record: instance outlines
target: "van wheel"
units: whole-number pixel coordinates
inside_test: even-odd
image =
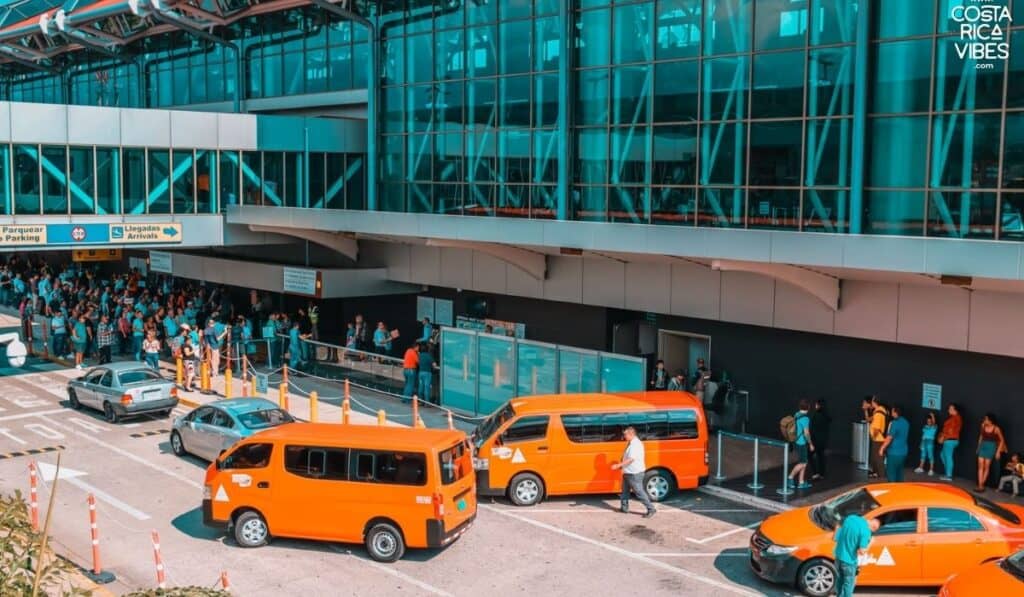
[[[836,585],[837,575],[835,566],[830,561],[820,558],[815,558],[804,564],[798,572],[797,581],[798,588],[806,595],[813,597],[826,597],[832,593]]]
[[[269,530],[263,517],[257,512],[251,510],[242,513],[236,520],[234,526],[234,535],[237,543],[241,546],[247,548],[259,547],[267,544],[269,537]]]
[[[532,473],[521,473],[513,478],[509,488],[509,498],[516,506],[533,506],[540,502],[544,494],[544,483],[538,476]]]
[[[643,485],[648,495],[653,502],[661,502],[668,498],[675,492],[676,488],[675,480],[672,474],[663,469],[651,469],[644,475]]]
[[[401,533],[393,525],[386,523],[380,523],[371,527],[365,538],[365,545],[369,555],[374,561],[389,563],[397,561],[404,555],[405,545]]]

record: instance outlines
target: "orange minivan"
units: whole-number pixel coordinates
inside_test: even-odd
[[[527,506],[539,503],[545,496],[618,493],[621,489],[621,472],[610,466],[620,461],[625,447],[622,432],[625,427],[634,426],[645,447],[646,472],[644,486],[653,501],[663,501],[678,488],[693,488],[704,482],[708,474],[708,432],[702,404],[689,392],[659,392],[564,394],[515,398],[502,406],[479,424],[472,437],[478,492],[483,495],[506,495],[516,505]]]
[[[470,445],[462,431],[414,428],[307,423],[290,423],[261,432],[244,440],[209,466],[204,483],[203,518],[205,525],[232,531],[235,539],[242,547],[264,546],[272,536],[365,544],[372,559],[389,563],[401,558],[406,548],[442,548],[461,536],[472,524],[477,511]]]

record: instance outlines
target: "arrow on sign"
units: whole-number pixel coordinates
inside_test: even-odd
[[[167,227],[162,231],[167,235],[173,237],[177,235],[177,229],[174,227]]]
[[[86,472],[62,467],[59,472],[59,480],[65,481],[87,493],[91,493],[97,498],[141,521],[150,519],[148,515],[134,508],[101,490],[86,483],[79,478],[85,476]],[[51,482],[58,477],[57,466],[40,461],[37,466],[44,481]]]

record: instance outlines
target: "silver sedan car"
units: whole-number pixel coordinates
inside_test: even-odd
[[[177,388],[173,382],[166,379],[143,362],[119,362],[96,367],[68,383],[67,389],[69,401],[73,408],[78,409],[84,406],[101,411],[108,422],[115,423],[124,418],[152,414],[168,416],[178,403]]]
[[[199,407],[187,414],[175,419],[170,436],[170,442],[173,452],[180,457],[189,453],[212,462],[225,450],[241,439],[246,438],[264,429],[287,423],[293,422],[294,418],[271,401],[260,398],[236,398],[216,401]]]

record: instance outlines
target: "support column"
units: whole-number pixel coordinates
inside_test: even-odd
[[[871,2],[858,2],[854,57],[854,92],[850,209],[850,234],[862,234],[862,225],[865,167],[865,154],[868,102],[867,88],[869,75],[870,6]]]
[[[573,83],[573,74],[571,61],[575,26],[574,0],[559,0],[559,68],[557,132],[558,137],[557,198],[556,216],[558,220],[569,220],[570,179],[572,171],[571,164],[570,137],[572,129],[570,125],[570,100],[578,91]]]
[[[380,67],[380,44],[379,25],[369,25],[367,29],[370,58],[368,67],[369,73],[367,85],[367,211],[374,211],[378,210],[378,173],[379,157],[378,152],[379,130],[378,118],[379,108],[379,88],[381,84]]]

